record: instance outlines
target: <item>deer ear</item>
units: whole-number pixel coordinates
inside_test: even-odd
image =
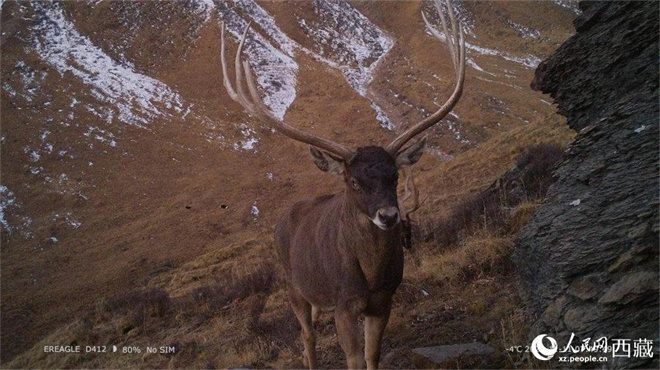
[[[398,153],[396,157],[396,165],[398,169],[406,168],[416,163],[421,157],[426,147],[426,136],[418,142],[410,146],[404,150]]]
[[[344,171],[344,162],[341,158],[334,156],[329,153],[320,150],[312,146],[309,146],[310,152],[317,167],[321,170],[328,173],[341,175]]]

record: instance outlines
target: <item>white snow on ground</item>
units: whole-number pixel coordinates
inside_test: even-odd
[[[304,49],[303,51],[332,68],[339,69],[344,75],[348,83],[363,97],[367,97],[367,87],[373,78],[373,72],[385,55],[390,51],[394,44],[394,40],[387,35],[350,4],[341,0],[315,0],[313,4],[315,12],[319,18],[309,22],[303,19],[299,19],[299,24],[319,48],[315,52]],[[371,106],[376,113],[376,118],[382,127],[392,131],[393,125],[384,112],[373,100]]]
[[[59,4],[45,4],[36,2],[31,4],[42,18],[34,27],[36,35],[33,40],[34,49],[42,59],[53,67],[62,75],[70,73],[79,78],[92,87],[92,94],[101,101],[114,104],[119,121],[141,127],[147,124],[155,117],[171,116],[169,112],[172,108],[177,112],[181,112],[183,108],[180,96],[158,80],[138,73],[132,69],[112,59],[86,37],[79,34],[70,21],[66,19]],[[107,114],[104,116],[111,120],[113,116]]]
[[[81,225],[82,227],[82,223],[73,218],[71,212],[67,212],[64,216],[65,222],[70,226],[75,229],[78,229]]]
[[[261,35],[253,30],[247,34],[244,51],[247,55],[251,67],[256,75],[257,83],[262,88],[263,101],[277,118],[283,119],[287,109],[294,102],[296,95],[296,89],[298,65],[291,56],[277,48]],[[255,3],[248,1],[238,1],[233,4],[247,12],[252,11],[256,14],[248,13],[261,23],[265,24],[266,30],[273,33],[268,35],[276,40],[281,41],[283,45],[288,45],[287,36],[274,25],[274,21],[263,17],[269,17],[266,12]],[[230,35],[238,42],[248,24],[237,12],[235,8],[226,2],[219,3],[218,9]],[[285,46],[284,50],[290,47]]]
[[[493,80],[486,78],[481,77],[479,76],[475,76],[475,78],[486,82],[491,83],[498,84],[506,86],[513,88],[517,90],[522,90],[523,88],[519,86],[502,82]]]
[[[196,0],[192,2],[198,12],[203,15],[203,23],[207,22],[210,18],[213,10],[215,7],[213,0]]]
[[[380,125],[384,128],[391,131],[394,131],[394,127],[393,125],[385,113],[376,103],[372,102],[371,105],[372,109],[377,112],[376,113],[376,118]]]
[[[519,36],[520,36],[524,39],[536,39],[540,37],[540,33],[538,30],[526,27],[526,26],[519,24],[516,23],[508,19],[507,18],[506,23],[513,29],[518,32]]]
[[[463,4],[463,0],[453,0],[451,3],[453,8],[456,20],[460,23],[466,36],[477,38],[475,31],[475,23],[473,14],[466,9]],[[429,5],[426,9],[425,14],[429,20],[436,19],[435,24],[440,24],[440,18],[434,5],[430,5],[434,2],[429,0]],[[445,19],[449,20],[449,15],[446,8],[442,5],[442,9]]]
[[[294,57],[294,52],[296,48],[301,47],[297,43],[289,38],[276,24],[274,18],[269,15],[266,11],[253,0],[234,0],[234,3],[253,20],[253,24],[265,31],[267,35],[273,39],[279,46],[284,53],[291,57]]]
[[[73,75],[89,87],[83,90],[73,90],[63,83],[57,93],[70,95],[71,103],[59,110],[62,114],[55,113],[46,119],[46,124],[58,124],[64,127],[87,125],[89,129],[85,135],[88,149],[95,149],[102,143],[102,150],[119,147],[117,137],[123,129],[122,125],[112,125],[113,121],[151,130],[148,124],[156,118],[183,121],[190,113],[190,120],[200,123],[207,129],[199,133],[209,141],[222,140],[215,123],[208,118],[191,112],[192,104],[184,104],[180,95],[158,80],[137,72],[131,62],[121,62],[114,60],[86,37],[79,34],[74,25],[65,15],[59,3],[32,2],[21,5],[21,13],[31,10],[33,19],[32,32],[28,41],[31,47],[54,71],[34,68],[19,60],[10,70],[13,82],[3,84],[3,89],[12,96],[31,102],[50,98],[40,93],[48,72],[62,78],[68,75]],[[62,153],[58,142],[50,143],[42,136],[42,145],[29,154],[28,161],[37,162],[47,154]],[[200,6],[210,15],[213,5],[211,1],[202,1]],[[98,120],[83,120],[76,119],[84,112],[97,116]],[[36,175],[43,173],[43,167],[32,166],[29,173]],[[49,107],[52,102],[46,101],[42,106]]]
[[[466,63],[474,69],[478,71],[494,75],[486,71],[478,65],[476,63],[473,59],[469,58],[466,58]]]
[[[240,131],[244,138],[241,142],[234,143],[234,149],[237,150],[256,151],[256,145],[259,141],[256,135],[256,131],[245,124],[240,124]]]
[[[476,63],[469,55],[471,51],[479,55],[496,56],[508,61],[520,64],[527,68],[534,69],[539,65],[542,60],[534,55],[514,56],[508,53],[492,49],[479,46],[466,41],[465,42],[465,46],[467,51],[466,59],[466,63],[476,70],[482,72],[495,76],[495,74],[485,71],[479,66]],[[443,32],[441,32],[441,26],[434,24],[435,28],[440,31],[439,33],[441,37],[439,39],[440,42],[446,43],[446,38]],[[434,38],[436,37],[427,29],[426,34]],[[530,29],[529,32],[536,31]]]
[[[258,217],[259,217],[260,211],[257,206],[257,202],[255,201],[254,201],[251,207],[251,213],[254,221],[257,221]]]
[[[15,66],[11,69],[11,76],[15,75],[18,76],[19,86],[12,86],[7,83],[3,84],[3,90],[7,92],[11,97],[17,96],[23,99],[27,102],[32,102],[39,90],[40,86],[47,76],[47,72],[36,70],[22,61],[18,61]]]
[[[513,56],[505,52],[500,51],[493,49],[483,47],[470,43],[466,41],[465,46],[467,51],[472,51],[478,54],[483,55],[500,57],[501,58],[508,61],[517,63],[531,69],[535,69],[540,63],[541,59],[532,55],[526,55],[521,57]],[[474,61],[470,62],[470,59],[468,55],[467,63],[477,70],[484,71],[479,66],[475,67]],[[441,41],[445,42],[444,34]],[[428,34],[431,35],[430,31]]]
[[[21,203],[17,201],[13,192],[9,190],[6,186],[0,184],[0,224],[3,230],[11,235],[16,230],[20,235],[26,239],[32,238],[33,234],[30,229],[32,222],[32,218],[22,215],[20,215]],[[12,224],[7,218],[11,212]]]
[[[341,0],[315,0],[313,4],[315,12],[319,18],[309,23],[304,20],[299,20],[300,25],[319,47],[318,53],[329,61],[334,63],[330,66],[341,69],[349,83],[360,95],[365,96],[367,86],[373,77],[372,72],[377,65],[379,60],[393,47],[394,41],[351,5]]]
[[[0,223],[4,229],[11,233],[11,228],[8,222],[5,218],[5,212],[6,208],[14,204],[15,204],[15,200],[13,196],[13,193],[9,191],[7,187],[0,185]]]
[[[508,61],[514,62],[522,65],[530,69],[534,69],[541,63],[541,59],[535,56],[531,55],[526,55],[521,57],[513,56],[507,53],[492,49],[482,47],[466,42],[465,45],[467,50],[473,51],[479,54],[484,55],[495,56],[500,57]]]
[[[455,123],[448,119],[445,119],[440,122],[444,122],[447,127],[452,133],[454,137],[454,139],[460,142],[465,144],[469,144],[470,142],[469,140],[463,137],[458,127],[455,126]],[[454,112],[450,112],[450,115],[454,117],[456,119],[458,119],[458,115],[452,114]]]
[[[554,3],[569,10],[575,14],[577,15],[581,14],[581,11],[578,6],[578,0],[550,0]]]
[[[274,45],[255,31],[249,32],[244,48],[264,95],[263,101],[273,112],[276,117],[282,119],[296,96],[296,88],[298,66],[294,59],[296,51],[300,51],[333,68],[341,70],[350,85],[361,95],[366,97],[367,86],[372,78],[372,72],[382,58],[393,47],[394,41],[374,25],[351,5],[341,0],[317,1],[313,3],[314,9],[319,18],[309,24],[304,20],[298,20],[301,26],[319,47],[316,51],[309,50],[291,39],[278,27],[273,17],[253,0],[234,0],[232,4],[226,1],[219,4],[218,10],[234,40],[238,41],[247,24],[246,17],[253,21],[253,27],[266,34],[278,46]],[[376,113],[376,117],[383,127],[392,127],[382,109],[374,103],[372,106]]]

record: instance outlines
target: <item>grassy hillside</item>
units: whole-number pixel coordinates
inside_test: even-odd
[[[7,1],[2,3],[1,195],[2,216],[2,363],[12,367],[109,367],[300,366],[298,329],[284,297],[278,268],[271,260],[272,227],[283,210],[298,199],[341,190],[341,180],[319,172],[311,162],[306,148],[270,131],[244,113],[222,90],[219,63],[219,19],[224,16],[249,20],[257,16],[235,3],[180,2],[162,6],[141,2],[68,2],[60,5]],[[468,68],[465,93],[454,114],[432,130],[430,151],[415,168],[419,186],[429,199],[416,216],[421,231],[430,230],[448,217],[453,207],[487,187],[508,168],[527,145],[548,141],[565,146],[572,136],[545,97],[528,88],[534,69],[515,57],[544,57],[569,35],[573,12],[556,4],[465,2],[461,8],[471,32],[469,56],[476,67]],[[419,11],[430,5],[416,2],[353,2],[352,7],[393,41],[390,51],[367,61],[333,48],[317,40],[314,32],[330,21],[311,3],[259,2],[295,47],[295,98],[286,109],[286,121],[349,146],[389,143],[398,131],[426,115],[445,99],[452,87],[447,51],[423,29]],[[515,296],[513,278],[503,262],[509,252],[511,228],[505,233],[468,236],[465,246],[437,247],[433,240],[419,244],[407,258],[406,273],[386,336],[384,353],[392,366],[410,366],[409,347],[484,339],[495,346],[506,341],[492,322],[518,327]],[[175,355],[64,355],[43,353],[43,345],[74,344],[176,346]],[[321,365],[335,368],[344,362],[329,316],[320,329]],[[370,83],[362,87],[349,78],[360,71],[359,62],[373,67]],[[254,27],[276,50],[285,50],[274,32]],[[386,113],[395,131],[384,129],[376,119],[375,104]],[[330,65],[344,59],[349,72]],[[484,274],[460,272],[472,266]],[[470,261],[473,255],[490,256],[486,260]],[[231,56],[237,45],[229,41]]]
[[[181,265],[164,265],[147,279],[140,288],[99,298],[71,323],[57,330],[8,364],[9,367],[138,367],[151,368],[174,367],[233,367],[237,366],[280,367],[301,367],[302,344],[298,337],[298,325],[288,305],[278,266],[273,264],[274,258],[272,231],[271,227],[258,232],[242,233],[240,239],[212,242],[210,250]],[[479,364],[463,363],[456,366],[513,366],[521,357],[507,354],[503,349],[526,341],[526,318],[516,292],[516,279],[509,262],[513,235],[532,215],[539,199],[532,199],[507,212],[504,228],[476,230],[466,235],[461,243],[445,246],[435,241],[418,241],[411,252],[407,253],[404,280],[396,295],[393,313],[385,335],[383,367],[413,367],[411,349],[419,346],[480,341],[502,350]],[[562,120],[554,117],[533,123],[524,130],[512,130],[458,156],[454,160],[421,172],[421,188],[430,198],[416,216],[420,233],[438,226],[451,212],[452,207],[483,189],[510,167],[523,148],[541,142],[549,142],[565,146],[572,138],[572,131],[565,128]],[[111,354],[65,355],[43,354],[43,345],[93,342],[142,347],[174,346],[177,354],[128,354],[120,356]],[[325,314],[319,328],[319,360],[322,367],[343,367],[343,354],[337,342],[331,316]],[[465,173],[474,175],[458,182]]]

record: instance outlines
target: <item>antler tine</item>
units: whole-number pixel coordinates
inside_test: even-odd
[[[225,27],[224,20],[221,24],[221,63],[223,75],[223,83],[227,92],[231,99],[239,103],[240,101],[227,76],[228,73],[227,68],[225,54],[225,36],[224,38]]]
[[[458,64],[458,57],[455,50],[457,41],[459,40],[455,40],[453,36],[456,34],[456,30],[453,26],[453,17],[450,17],[450,22],[452,22],[452,37],[446,40],[452,59],[455,69]],[[433,0],[434,4],[440,18],[443,31],[445,36],[449,35],[449,33],[446,20],[439,1],[437,0]],[[434,28],[426,19],[426,17],[423,17],[427,26],[430,29],[434,30]],[[437,37],[438,31],[431,32]],[[450,0],[445,0],[449,3]]]
[[[452,110],[462,95],[465,72],[465,42],[463,32],[454,15],[451,5],[447,0],[447,5],[448,11],[452,25],[452,34],[450,34],[439,6],[436,2],[436,6],[439,10],[443,24],[443,29],[445,33],[445,40],[452,56],[452,60],[456,75],[457,81],[453,92],[449,99],[435,113],[423,120],[417,123],[398,136],[387,148],[388,152],[394,155],[411,139],[440,121],[443,118]],[[435,37],[442,41],[439,32],[431,26],[422,12],[424,21],[430,28]],[[458,54],[458,60],[453,59],[455,54]],[[453,40],[458,40],[458,46],[456,46]]]
[[[412,193],[409,189],[409,177],[411,173],[411,167],[407,167],[402,170],[402,172],[405,178],[404,189],[404,193],[401,198],[400,202],[402,206],[409,198],[412,194]]]
[[[403,170],[403,173],[405,177],[404,193],[402,197],[400,202],[400,206],[402,214],[402,219],[409,221],[410,219],[410,214],[418,210],[421,206],[426,200],[426,196],[420,203],[419,198],[419,191],[415,183],[413,174],[412,167],[408,167]],[[413,200],[412,207],[408,209],[403,208],[404,203],[413,195]]]
[[[309,134],[285,123],[281,121],[270,112],[261,99],[258,92],[249,63],[246,61],[241,62],[240,56],[250,25],[245,30],[240,40],[235,61],[236,83],[236,91],[232,86],[227,76],[228,74],[225,56],[224,29],[225,29],[224,22],[222,22],[221,60],[222,64],[223,82],[229,96],[238,103],[250,114],[255,116],[268,125],[283,134],[295,140],[320,148],[336,155],[346,160],[350,159],[354,153],[351,150],[336,143],[318,136]],[[252,102],[248,98],[243,88],[243,77],[245,77],[246,83],[252,99]]]
[[[235,67],[236,85],[236,89],[240,98],[243,102],[243,106],[252,114],[254,115],[257,113],[254,106],[247,97],[243,88],[243,84],[242,79],[243,72],[241,68],[242,63],[240,58],[247,34],[251,26],[251,22],[249,22],[246,28],[243,33],[238,46],[235,58]]]

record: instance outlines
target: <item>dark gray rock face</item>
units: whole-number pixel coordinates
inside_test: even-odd
[[[556,338],[562,348],[573,332],[578,340],[603,337],[635,340],[642,338],[653,340],[655,362],[647,358],[611,358],[607,367],[658,366],[659,318],[659,213],[659,97],[658,92],[659,2],[643,2],[580,2],[583,13],[575,22],[577,32],[537,69],[533,87],[551,95],[559,105],[559,112],[568,118],[568,124],[579,133],[556,172],[557,180],[549,189],[545,200],[533,219],[522,229],[517,238],[514,260],[523,280],[524,289],[537,318],[530,336],[547,333]]]

